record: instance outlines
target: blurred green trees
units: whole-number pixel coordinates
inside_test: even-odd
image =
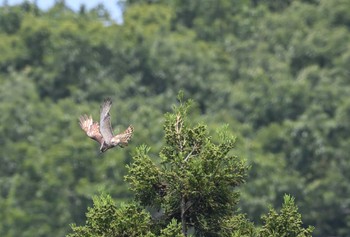
[[[162,116],[174,103],[179,89],[197,103],[191,118],[195,121],[204,119],[210,133],[224,123],[230,124],[237,137],[237,155],[246,158],[251,168],[247,179],[248,185],[242,186],[239,206],[248,217],[258,223],[262,214],[267,212],[267,206],[279,207],[282,195],[289,193],[295,197],[305,224],[315,226],[314,236],[347,236],[350,230],[349,212],[350,204],[349,170],[350,119],[349,82],[350,49],[349,44],[350,8],[348,0],[247,1],[243,0],[173,1],[151,1],[132,0],[123,2],[124,8],[123,23],[119,25],[111,20],[107,10],[101,6],[88,10],[82,6],[79,12],[74,12],[60,0],[45,12],[27,1],[14,6],[0,6],[0,158],[1,162],[0,173],[0,236],[49,236],[56,232],[59,237],[67,233],[69,223],[83,224],[85,220],[83,213],[92,203],[91,197],[100,192],[107,192],[117,201],[131,199],[131,194],[124,182],[125,165],[130,163],[135,147],[141,144],[152,146],[151,154],[158,154],[163,143]],[[98,155],[95,144],[86,138],[78,126],[77,119],[80,114],[91,113],[96,120],[100,103],[106,95],[114,99],[112,118],[117,131],[132,122],[136,129],[133,144],[125,149]]]

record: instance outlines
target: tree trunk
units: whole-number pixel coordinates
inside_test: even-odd
[[[181,199],[181,220],[182,228],[182,232],[184,236],[187,236],[187,232],[186,219],[185,215],[186,207],[186,200],[184,196],[182,196]]]

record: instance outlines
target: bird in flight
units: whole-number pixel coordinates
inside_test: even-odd
[[[101,106],[100,115],[100,123],[94,122],[91,116],[85,115],[80,116],[79,121],[80,127],[84,130],[88,137],[96,141],[100,144],[100,152],[102,153],[106,151],[111,148],[118,146],[123,147],[127,146],[132,136],[134,129],[131,124],[123,133],[118,134],[114,136],[111,125],[110,116],[109,112],[112,104],[110,97],[104,100]]]

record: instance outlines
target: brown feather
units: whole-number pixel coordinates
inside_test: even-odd
[[[101,106],[100,115],[100,123],[94,122],[91,116],[84,115],[80,116],[79,121],[80,126],[90,138],[100,143],[100,153],[104,152],[116,146],[122,147],[127,146],[132,136],[134,130],[133,126],[130,125],[124,132],[114,136],[113,135],[110,118],[110,113],[109,113],[112,103],[111,99],[107,97],[104,101]]]
[[[121,147],[123,147],[127,146],[133,134],[134,128],[131,124],[124,132],[117,135],[112,138],[112,142],[114,142]]]
[[[94,122],[91,116],[83,115],[84,116],[80,116],[79,121],[80,127],[84,130],[87,135],[87,136],[101,144],[103,139],[101,134],[99,130],[99,126],[98,122]]]

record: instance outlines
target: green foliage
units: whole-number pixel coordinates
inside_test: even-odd
[[[260,231],[243,214],[237,214],[235,211],[238,200],[238,193],[234,189],[244,182],[247,170],[245,163],[230,153],[234,144],[234,138],[228,134],[228,126],[220,130],[218,136],[222,143],[214,144],[206,130],[206,126],[199,124],[195,126],[191,125],[188,118],[188,111],[191,105],[191,101],[181,102],[184,94],[181,92],[178,97],[181,105],[174,107],[173,113],[166,113],[164,125],[165,135],[165,144],[159,154],[161,161],[157,166],[149,156],[150,148],[144,145],[137,147],[132,164],[127,166],[129,173],[124,178],[131,184],[131,189],[135,194],[135,200],[140,206],[133,203],[117,208],[110,196],[103,196],[94,199],[94,207],[89,209],[85,226],[79,227],[73,224],[72,229],[74,233],[68,236],[180,236],[187,236],[190,228],[195,236],[225,236],[229,237],[242,236],[287,236],[310,236],[314,228],[302,229],[301,216],[298,212],[293,199],[289,196],[285,196],[285,202],[280,215],[271,208],[269,214],[263,217],[264,225]],[[152,216],[146,209],[151,210]]]
[[[187,117],[190,101],[175,107],[173,113],[166,114],[164,127],[165,133],[165,145],[160,152],[161,166],[156,167],[146,153],[150,150],[143,146],[138,149],[135,157],[135,161],[129,168],[129,174],[125,179],[131,183],[131,187],[135,194],[136,198],[143,205],[164,210],[164,218],[169,219],[175,218],[182,223],[182,229],[186,234],[188,227],[193,227],[198,235],[213,235],[220,230],[220,224],[221,220],[231,215],[238,200],[238,193],[233,189],[243,183],[248,168],[243,161],[229,153],[234,146],[234,138],[228,135],[227,128],[219,134],[221,140],[219,144],[214,144],[206,130],[206,126],[201,124],[191,127]]]
[[[304,223],[315,226],[315,236],[347,236],[350,231],[349,211],[350,181],[349,148],[349,72],[350,58],[349,41],[350,9],[348,0],[297,0],[293,1],[255,0],[161,1],[129,0],[123,2],[123,22],[116,25],[103,5],[90,9],[83,5],[76,13],[62,1],[58,1],[47,11],[28,1],[12,6],[5,1],[0,7],[0,148],[1,152],[0,183],[0,208],[5,211],[0,214],[0,236],[46,236],[54,234],[62,236],[68,232],[68,223],[82,224],[85,220],[83,213],[92,202],[91,197],[102,191],[110,193],[116,201],[127,201],[133,196],[124,181],[125,165],[131,162],[133,153],[137,162],[148,167],[152,175],[139,181],[138,199],[156,207],[162,206],[163,200],[156,186],[165,182],[164,173],[170,166],[171,150],[163,146],[162,116],[175,101],[177,91],[182,90],[197,102],[191,115],[194,125],[198,120],[206,122],[186,130],[186,139],[195,139],[203,144],[202,148],[220,155],[217,146],[225,143],[216,132],[222,124],[230,124],[226,131],[235,130],[236,142],[235,155],[246,158],[250,168],[247,179],[248,184],[240,187],[240,201],[238,205],[249,218],[258,224],[268,205],[279,206],[279,199],[285,193],[290,193],[297,198]],[[97,119],[99,104],[107,95],[114,99],[112,118],[117,133],[131,122],[136,128],[132,146],[100,156],[95,153],[96,144],[86,138],[77,123],[77,116],[90,112]],[[208,158],[205,165],[195,159],[189,159],[185,169],[191,169],[199,162],[197,173],[203,176],[203,184],[210,184],[206,176],[212,164]],[[194,176],[185,186],[194,188],[201,183]],[[153,164],[160,152],[167,163]],[[153,145],[151,149],[145,147],[137,151],[132,148],[141,144]],[[175,155],[187,157],[175,150]],[[189,145],[184,152],[193,151]]]
[[[181,232],[181,226],[174,218],[168,225],[167,227],[161,230],[161,234],[158,236],[163,237],[183,237],[183,234]]]
[[[158,190],[163,186],[161,182],[162,171],[157,167],[151,159],[148,154],[151,148],[144,146],[146,145],[142,145],[136,149],[136,153],[133,158],[133,163],[128,167],[130,175],[126,175],[126,179],[131,185],[131,189],[135,194],[136,199],[140,201],[143,205],[148,206],[160,207],[161,202],[159,193],[164,191]]]
[[[109,195],[102,195],[99,197],[94,197],[94,206],[88,210],[87,217],[86,225],[82,227],[72,226],[74,233],[67,235],[71,237],[100,236],[110,237],[115,236],[128,236],[132,237],[141,236],[149,237],[154,236],[149,232],[150,224],[150,215],[135,204],[123,204],[118,208]]]
[[[298,212],[297,208],[294,203],[294,198],[288,195],[284,195],[284,202],[280,213],[277,213],[274,209],[270,209],[269,213],[263,217],[264,224],[260,231],[260,236],[263,237],[307,237],[311,237],[314,228],[310,226],[306,229],[302,227],[302,223],[301,216]]]
[[[100,196],[96,196],[93,200],[93,207],[89,209],[86,215],[87,219],[86,224],[82,226],[71,225],[73,233],[67,235],[68,237],[103,236],[109,237],[124,236],[135,236],[153,237],[157,236],[164,237],[179,237],[183,236],[181,232],[181,225],[177,223],[174,218],[164,229],[163,228],[158,236],[154,234],[149,230],[153,228],[150,214],[134,203],[124,204],[117,206],[110,196],[101,194]]]
[[[237,215],[231,217],[227,219],[222,222],[222,229],[220,233],[220,236],[235,237],[254,237],[258,236],[256,228],[253,223],[248,220],[245,215],[241,214],[237,214]]]

